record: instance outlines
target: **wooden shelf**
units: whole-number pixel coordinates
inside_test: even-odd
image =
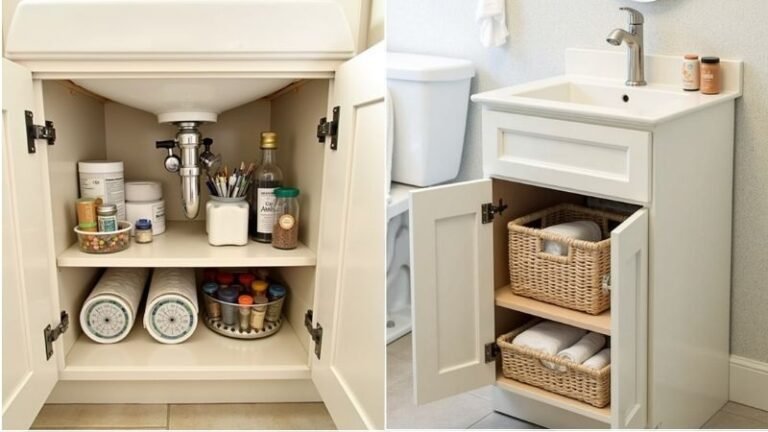
[[[408,210],[410,201],[410,191],[420,189],[417,187],[392,182],[389,196],[390,197],[387,206],[387,220],[388,220]]]
[[[497,385],[503,389],[537,401],[563,409],[597,421],[610,424],[611,420],[611,416],[610,405],[603,408],[598,408],[580,401],[563,396],[523,383],[505,377],[499,373],[497,376]]]
[[[302,243],[294,250],[278,250],[270,245],[251,241],[245,246],[212,246],[208,244],[204,222],[169,222],[165,233],[154,237],[153,242],[148,244],[138,244],[134,241],[128,249],[117,253],[100,255],[81,252],[77,242],[58,256],[58,267],[257,267],[315,266],[316,262],[316,254]]]
[[[127,338],[117,344],[99,344],[92,341],[85,335],[81,335],[67,355],[65,368],[61,373],[61,380],[90,380],[111,381],[134,380],[237,380],[260,379],[272,380],[289,379],[310,379],[309,357],[290,324],[286,321],[278,333],[260,340],[239,340],[218,335],[200,323],[192,337],[179,345],[167,345],[155,342],[138,321]]]
[[[577,311],[546,303],[513,294],[509,286],[505,286],[496,290],[495,295],[495,305],[514,310],[580,328],[610,336],[611,322],[611,318],[610,309],[597,316]]]

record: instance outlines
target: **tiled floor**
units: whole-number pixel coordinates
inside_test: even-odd
[[[125,404],[45,405],[33,424],[32,429],[212,429],[216,430],[255,429],[289,430],[296,429],[336,429],[323,403],[276,403],[274,404],[181,404],[177,405],[151,404]]]
[[[412,397],[412,363],[411,336],[409,334],[387,346],[387,415],[388,427],[394,429],[420,429],[437,428],[446,429],[450,428],[463,429],[530,429],[538,426],[494,412],[492,408],[490,387],[452,397],[420,406],[415,406]],[[768,429],[768,412],[729,402],[707,422],[704,428],[723,429]]]

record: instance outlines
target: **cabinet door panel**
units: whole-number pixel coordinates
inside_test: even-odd
[[[613,428],[646,428],[647,412],[647,352],[648,262],[648,211],[642,208],[611,233],[611,278],[612,284],[611,299],[612,321],[611,325],[612,357],[611,383],[612,401],[611,413]]]
[[[491,202],[491,180],[481,180],[420,190],[412,193],[410,210],[411,255],[414,373],[415,403],[422,404],[490,384],[494,380],[495,362],[485,363],[484,345],[494,340],[493,317],[492,224],[481,224],[481,204]]]
[[[333,102],[340,107],[338,138],[338,150],[331,150],[327,139],[325,158],[315,301],[315,322],[323,326],[321,359],[312,356],[312,377],[338,429],[384,428],[385,345],[384,336],[385,273],[384,242],[385,211],[384,194],[385,117],[385,51],[382,43],[346,63],[336,72]]]
[[[30,71],[3,58],[3,141],[2,145],[3,219],[3,277],[2,281],[3,325],[3,429],[25,429],[29,427],[57,381],[57,367],[55,358],[46,359],[43,329],[52,322],[55,279],[52,270],[52,242],[49,235],[48,182],[45,141],[37,141],[37,153],[27,153],[25,110],[33,111],[36,125],[43,123],[43,111],[35,108],[35,95]]]

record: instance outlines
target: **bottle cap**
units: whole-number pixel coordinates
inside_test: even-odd
[[[254,292],[258,292],[262,293],[266,291],[268,287],[268,283],[266,281],[260,280],[256,280],[251,283],[251,288]]]
[[[275,189],[274,193],[276,197],[280,198],[284,198],[297,197],[299,194],[299,189],[294,187],[283,187]]]
[[[203,292],[209,295],[214,295],[218,289],[218,285],[214,282],[206,282],[202,287]]]
[[[255,279],[254,275],[250,273],[243,273],[238,275],[238,279],[240,283],[244,286],[249,287],[251,287],[252,283]]]
[[[98,207],[97,208],[97,214],[107,214],[112,213],[117,211],[117,206],[114,204],[103,204]]]
[[[241,305],[251,305],[255,302],[254,301],[253,297],[249,295],[240,295],[238,298],[238,304]]]
[[[237,299],[239,293],[237,289],[232,287],[223,287],[218,290],[217,294],[219,299],[225,302],[230,303],[235,303]]]
[[[696,54],[687,54],[683,57],[687,60],[696,60],[700,57]]]
[[[261,141],[260,148],[265,149],[276,149],[278,142],[277,134],[274,132],[261,132]]]
[[[707,64],[716,64],[720,63],[720,58],[718,57],[711,56],[709,57],[703,57],[701,58],[701,62]]]
[[[217,282],[222,285],[230,285],[234,281],[234,277],[231,273],[227,272],[221,272],[217,274],[216,279]]]
[[[151,229],[152,227],[151,221],[147,219],[139,219],[136,223],[134,228],[139,229],[143,230],[147,229]]]
[[[262,295],[256,295],[258,296],[254,296],[253,299],[254,304],[264,304],[268,303],[268,299],[266,296]]]
[[[282,285],[274,284],[269,286],[268,293],[269,299],[274,300],[276,300],[285,296],[286,294],[286,289]]]
[[[208,268],[210,269],[205,269],[203,272],[203,279],[207,282],[215,282],[217,278],[217,273],[218,273],[216,269]]]

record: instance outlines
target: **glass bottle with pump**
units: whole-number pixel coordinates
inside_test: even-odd
[[[262,132],[261,137],[262,162],[255,172],[254,185],[251,190],[251,207],[249,225],[250,238],[258,242],[271,243],[274,220],[274,214],[276,198],[273,190],[282,186],[283,178],[282,172],[276,163],[276,153],[278,141],[276,132]]]

